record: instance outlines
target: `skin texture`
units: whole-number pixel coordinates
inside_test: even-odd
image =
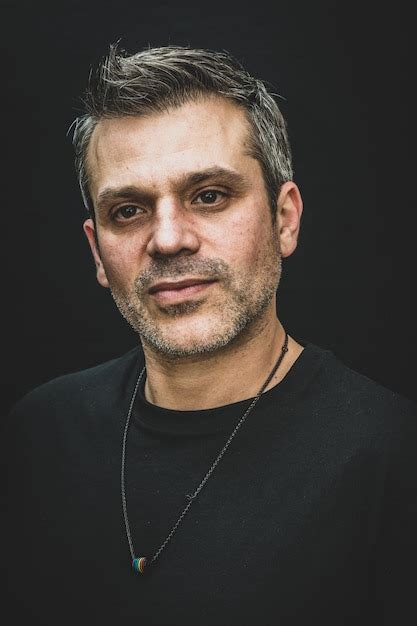
[[[141,337],[147,368],[146,395],[150,401],[165,407],[184,410],[210,408],[254,396],[276,361],[284,340],[284,331],[277,317],[275,295],[281,273],[281,258],[291,255],[296,247],[303,201],[293,181],[283,185],[277,198],[276,217],[273,221],[259,162],[246,154],[245,143],[249,131],[244,112],[225,98],[210,98],[187,104],[166,113],[99,121],[89,146],[87,163],[91,181],[90,189],[95,208],[96,224],[89,218],[83,225],[96,263],[98,283],[109,288],[121,312]],[[289,351],[269,388],[281,380],[301,351],[302,347],[290,338]],[[180,290],[173,283],[187,281]]]

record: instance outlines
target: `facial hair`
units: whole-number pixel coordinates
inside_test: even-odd
[[[176,358],[214,352],[229,344],[242,334],[252,323],[260,317],[275,296],[281,274],[281,256],[272,245],[269,254],[260,255],[258,272],[250,276],[235,273],[224,260],[216,258],[200,258],[189,256],[155,259],[149,267],[138,275],[129,291],[118,286],[116,281],[109,281],[112,295],[118,308],[122,315],[139,335],[144,343],[166,357]],[[152,316],[146,303],[149,302],[149,287],[156,282],[171,278],[177,281],[192,276],[217,281],[215,288],[221,290],[220,297],[210,303],[210,296],[175,304],[158,305],[158,316]],[[188,318],[191,329],[194,316],[206,316],[208,328],[207,332],[193,332],[188,339],[171,330],[163,319]]]

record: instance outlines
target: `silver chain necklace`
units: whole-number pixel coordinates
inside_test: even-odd
[[[279,357],[272,370],[255,397],[253,399],[240,419],[223,447],[195,491],[191,495],[187,495],[188,502],[171,530],[159,548],[149,561],[150,564],[154,563],[169,542],[196,498],[204,486],[219,463],[239,429],[255,406],[278,369],[288,349],[288,334],[285,333],[284,343]],[[126,419],[123,437],[122,448],[121,473],[121,493],[123,513],[127,538],[132,559],[132,566],[135,571],[139,573],[143,573],[148,561],[147,557],[136,557],[133,544],[127,510],[125,478],[126,455],[127,437],[134,404],[140,384],[147,368],[143,367],[137,379],[130,403]]]

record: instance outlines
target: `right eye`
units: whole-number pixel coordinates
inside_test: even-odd
[[[132,205],[125,205],[120,207],[115,211],[113,215],[114,219],[122,220],[125,221],[131,219],[137,215],[140,210],[138,206]]]

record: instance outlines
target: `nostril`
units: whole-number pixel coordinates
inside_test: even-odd
[[[194,254],[195,252],[186,248],[173,252],[157,250],[149,255],[155,259],[161,260],[170,258],[174,258],[184,256],[188,256]]]
[[[188,223],[177,218],[162,222],[156,223],[147,247],[148,254],[153,257],[170,257],[180,255],[194,254],[199,248],[199,238],[197,233]]]

